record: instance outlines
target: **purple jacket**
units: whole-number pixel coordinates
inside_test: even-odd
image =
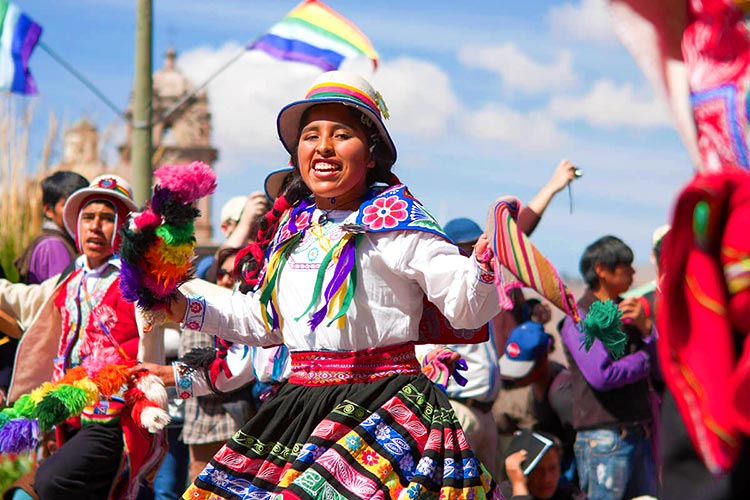
[[[628,342],[625,355],[617,360],[613,360],[600,340],[595,340],[590,350],[586,351],[582,346],[582,335],[571,318],[566,318],[561,331],[561,335],[569,361],[573,386],[574,414],[574,426],[578,430],[626,425],[646,422],[652,419],[650,408],[650,385],[649,378],[656,363],[655,341],[656,333],[653,329],[650,336],[644,338],[634,327],[626,325],[623,329],[628,333]],[[592,302],[598,300],[590,290],[578,302],[580,312],[583,318]]]

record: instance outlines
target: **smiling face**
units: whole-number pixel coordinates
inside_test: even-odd
[[[82,208],[79,217],[78,228],[79,242],[82,252],[86,257],[90,268],[97,267],[106,261],[113,253],[112,244],[116,223],[116,213],[114,208],[108,203],[101,201],[93,201]]]
[[[356,208],[363,198],[368,188],[367,173],[376,164],[371,158],[365,131],[356,118],[356,113],[352,109],[340,104],[323,104],[311,108],[303,118],[297,152],[298,166],[303,181],[313,193],[318,207],[322,209],[345,208]]]

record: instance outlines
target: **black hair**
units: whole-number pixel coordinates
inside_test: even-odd
[[[216,284],[218,280],[218,272],[226,260],[230,257],[237,254],[242,249],[235,247],[220,247],[216,252],[214,261],[206,272],[206,280]],[[232,272],[232,277],[236,279],[236,275]]]
[[[595,267],[600,264],[612,271],[619,265],[625,264],[630,266],[634,259],[633,251],[623,241],[616,237],[611,235],[607,235],[599,239],[587,246],[581,258],[579,268],[582,276],[588,287],[595,290],[599,284],[599,278],[596,273]]]
[[[58,171],[43,179],[41,183],[42,195],[42,206],[54,207],[61,199],[66,199],[74,192],[78,190],[90,186],[86,178],[79,174],[71,171]]]
[[[533,314],[533,308],[542,303],[538,298],[530,298],[526,299],[522,307],[523,322],[530,321]]]

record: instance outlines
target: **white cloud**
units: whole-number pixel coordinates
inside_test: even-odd
[[[572,66],[572,55],[566,51],[561,52],[557,61],[546,64],[533,60],[519,49],[514,43],[509,42],[499,46],[490,47],[474,45],[464,46],[459,53],[459,60],[468,67],[479,68],[489,70],[498,74],[509,89],[517,90],[528,94],[532,94],[567,88],[576,83],[577,79]]]
[[[561,147],[568,143],[569,137],[557,127],[553,120],[539,112],[523,113],[513,110],[501,105],[489,105],[466,117],[463,124],[465,133],[471,138],[481,139],[489,141],[497,141],[511,145],[520,150],[531,151],[553,150]]]
[[[579,97],[562,96],[553,98],[548,105],[548,109],[550,116],[563,121],[583,120],[591,125],[610,128],[627,127],[639,128],[652,127],[672,127],[665,102],[646,89],[636,90],[631,83],[625,83],[619,86],[610,80],[601,80],[596,82],[588,93]]]
[[[276,154],[279,158],[283,158],[283,150],[277,137],[275,122],[278,111],[295,97],[302,97],[310,83],[318,72],[316,68],[303,64],[278,61],[259,51],[250,51],[242,55],[240,59],[227,68],[208,85],[209,102],[212,114],[212,141],[222,153],[237,154]],[[186,52],[179,57],[179,67],[194,84],[198,85],[242,50],[242,46],[232,41],[219,48],[201,47]]]
[[[280,109],[295,98],[302,98],[310,84],[321,71],[312,65],[278,61],[259,51],[252,51],[245,54],[210,83],[208,88],[213,124],[212,139],[225,158],[241,154],[284,155],[276,133],[276,117]],[[451,88],[448,76],[434,64],[409,58],[403,58],[383,64],[373,75],[369,60],[346,61],[342,67],[359,73],[372,82],[373,86],[382,93],[391,113],[387,125],[392,132],[399,131],[421,137],[433,138],[445,133],[447,125],[458,108],[458,102]],[[198,47],[179,56],[179,68],[197,85],[241,51],[241,44],[229,43],[220,48]]]
[[[551,28],[556,31],[579,40],[614,43],[616,40],[606,0],[581,0],[580,3],[567,3],[550,8],[548,17]]]
[[[390,62],[383,63],[372,77],[373,84],[383,96],[391,115],[387,125],[392,132],[399,132],[423,138],[435,139],[446,132],[448,124],[459,110],[459,102],[451,86],[449,76],[440,68],[432,63],[411,58],[403,57]]]

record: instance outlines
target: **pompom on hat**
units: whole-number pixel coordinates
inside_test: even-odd
[[[315,80],[303,100],[293,102],[285,106],[280,112],[277,119],[277,128],[279,137],[287,151],[292,155],[295,150],[299,135],[302,116],[309,109],[318,104],[337,103],[353,107],[362,112],[365,117],[369,118],[377,129],[380,142],[384,145],[383,151],[389,164],[395,163],[397,155],[395,146],[382,120],[388,118],[388,110],[380,94],[363,78],[353,73],[342,71],[332,71],[323,74]]]
[[[113,250],[117,248],[119,226],[124,222],[131,211],[138,210],[133,198],[133,190],[129,183],[120,176],[112,174],[105,174],[95,178],[88,188],[81,189],[73,193],[67,200],[63,209],[63,219],[66,229],[71,236],[75,238],[78,245],[78,218],[82,206],[96,200],[106,200],[111,202],[116,206],[118,224],[115,233],[115,242],[113,242]]]

